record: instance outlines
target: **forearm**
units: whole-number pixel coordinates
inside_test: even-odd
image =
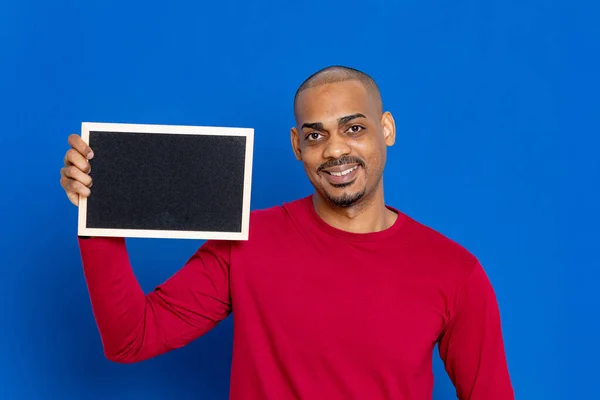
[[[107,358],[121,362],[134,362],[148,357],[152,354],[162,351],[155,338],[150,342],[144,339],[146,335],[155,336],[156,333],[148,332],[146,325],[147,308],[151,307],[134,274],[129,259],[124,238],[96,238],[86,239],[80,238],[80,248],[85,278],[89,293],[92,308]]]
[[[197,251],[189,261],[170,278],[145,296],[133,272],[124,238],[95,238],[79,240],[84,272],[93,311],[101,337],[105,354],[110,360],[126,363],[140,361],[182,346],[202,335],[214,327],[231,312],[229,289],[229,243],[208,242]]]

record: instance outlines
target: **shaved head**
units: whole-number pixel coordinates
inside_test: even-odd
[[[369,75],[352,68],[340,66],[330,66],[310,75],[298,88],[294,101],[295,126],[291,128],[290,137],[293,149],[297,160],[302,161],[305,171],[322,202],[338,209],[358,209],[366,206],[376,199],[383,199],[382,177],[385,164],[387,147],[393,145],[395,136],[395,127],[391,113],[382,111],[383,107],[379,89],[376,83]]]
[[[327,67],[316,72],[307,78],[300,86],[296,92],[294,100],[294,110],[296,108],[298,97],[301,92],[307,89],[333,83],[348,81],[353,80],[358,81],[364,85],[368,93],[372,96],[378,107],[382,112],[383,106],[379,89],[375,81],[370,76],[363,72],[349,67],[335,65]]]

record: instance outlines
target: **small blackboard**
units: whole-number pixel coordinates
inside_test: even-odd
[[[82,123],[81,137],[93,149],[94,157],[90,161],[92,182],[91,195],[81,200],[79,206],[78,235],[83,236],[97,236],[159,238],[247,240],[249,224],[254,129],[249,128],[102,123]]]

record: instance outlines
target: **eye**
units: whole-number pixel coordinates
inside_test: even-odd
[[[363,127],[359,125],[352,125],[348,130],[347,132],[353,134],[355,134],[360,132],[365,129]]]
[[[312,132],[306,136],[306,140],[312,141],[317,140],[318,140],[321,134],[317,132]]]

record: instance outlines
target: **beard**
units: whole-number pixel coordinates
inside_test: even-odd
[[[359,203],[366,193],[366,187],[359,191],[354,193],[345,193],[340,196],[334,196],[328,192],[324,186],[321,186],[321,194],[333,205],[340,208],[347,208]],[[365,163],[361,158],[350,156],[343,156],[334,160],[330,160],[320,165],[317,169],[317,173],[324,169],[341,165],[355,163],[364,169],[366,174],[366,168]],[[349,182],[344,184],[334,185],[333,186],[338,189],[350,186],[355,182]]]
[[[332,195],[324,186],[321,186],[320,191],[322,196],[328,200],[331,204],[339,208],[347,208],[362,204],[363,203],[369,203],[370,199],[374,194],[375,189],[380,183],[383,177],[383,173],[377,176],[377,177],[372,187],[367,184],[362,189],[355,192],[346,193],[336,196]],[[351,182],[343,184],[333,186],[339,189],[353,185],[356,182]]]
[[[340,196],[334,196],[330,194],[326,189],[322,189],[323,194],[329,202],[339,208],[347,208],[355,205],[360,202],[366,193],[366,187],[360,191],[353,193],[345,193]],[[342,185],[335,186],[338,187],[342,187],[350,185],[351,183]]]
[[[327,193],[326,194],[327,199],[334,205],[339,208],[347,208],[355,205],[360,202],[360,201],[364,196],[367,190],[363,190],[357,193],[349,194],[345,194],[336,197],[332,196]]]

